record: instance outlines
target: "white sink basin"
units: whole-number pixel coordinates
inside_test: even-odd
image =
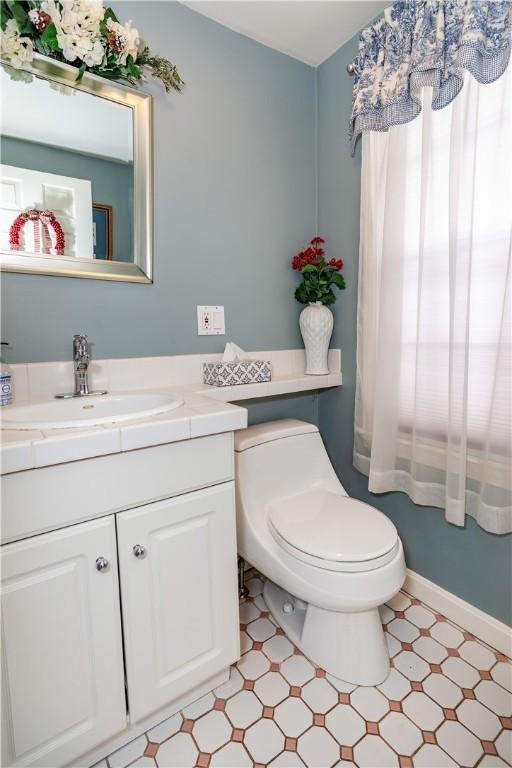
[[[160,393],[127,393],[121,394],[96,395],[15,406],[8,406],[3,408],[1,413],[2,429],[40,430],[89,427],[151,416],[167,412],[179,407],[184,401],[172,394]]]

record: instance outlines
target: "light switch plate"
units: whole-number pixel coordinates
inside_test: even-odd
[[[198,331],[198,335],[225,335],[225,325],[224,306],[202,306],[197,306]]]

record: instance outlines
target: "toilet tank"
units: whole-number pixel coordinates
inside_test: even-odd
[[[318,429],[315,425],[298,420],[286,419],[253,426],[235,433],[235,459],[238,503],[243,505],[246,514],[251,510],[257,513],[263,512],[267,504],[278,499],[296,495],[316,487],[321,487],[336,493],[346,494],[337,477],[328,457]]]

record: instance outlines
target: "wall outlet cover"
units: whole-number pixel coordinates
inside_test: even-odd
[[[225,323],[224,306],[208,306],[202,305],[197,307],[198,335],[225,335]]]

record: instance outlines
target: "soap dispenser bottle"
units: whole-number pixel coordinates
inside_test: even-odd
[[[13,394],[12,389],[12,374],[9,366],[0,358],[0,406],[9,405],[12,401]],[[1,346],[8,346],[8,342],[1,342]]]

